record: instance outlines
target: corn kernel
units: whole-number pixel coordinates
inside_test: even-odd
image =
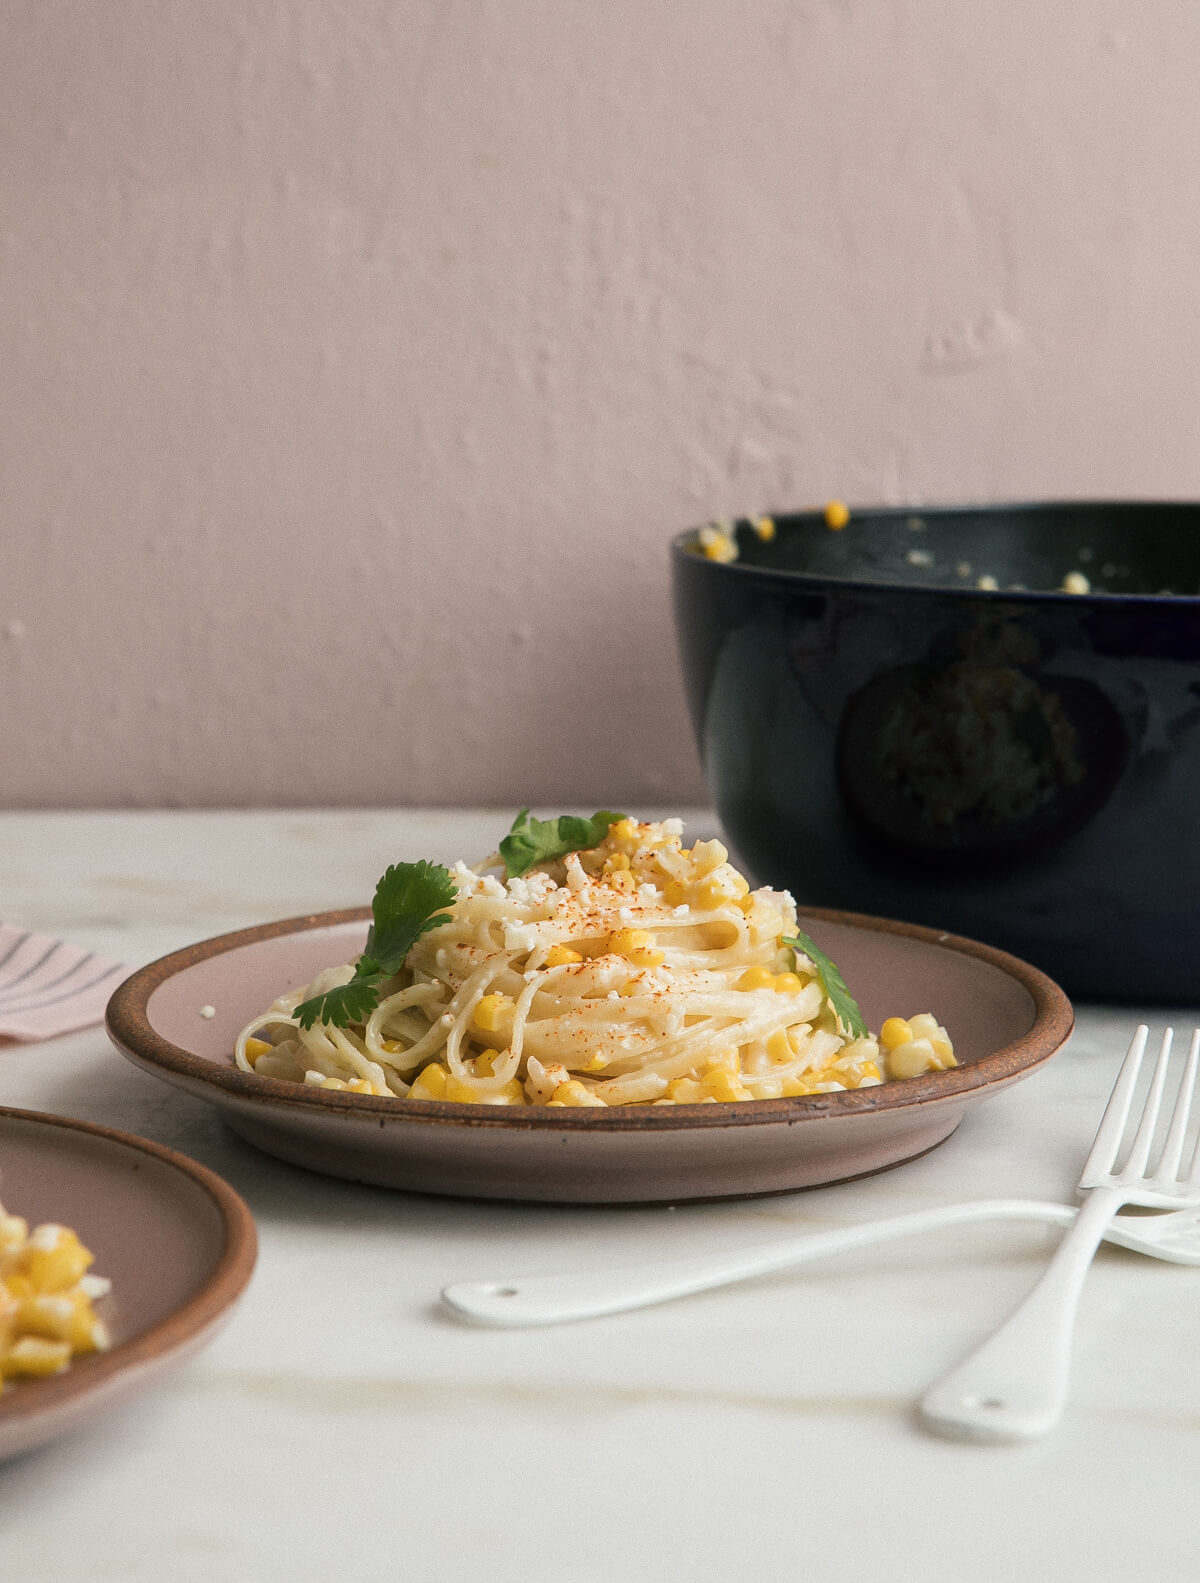
[[[33,1336],[22,1336],[0,1358],[0,1377],[21,1376],[35,1377],[56,1374],[66,1368],[71,1356],[70,1344],[65,1341],[55,1341]]]
[[[545,961],[546,967],[557,967],[579,962],[584,960],[579,952],[563,944],[554,944],[548,952]]]
[[[766,1043],[767,1051],[774,1061],[791,1061],[795,1055],[786,1029],[778,1029],[768,1037]]]
[[[848,508],[841,500],[829,500],[824,509],[824,517],[826,525],[830,530],[839,531],[847,525],[850,515]]]
[[[626,959],[633,965],[640,969],[648,969],[660,966],[666,961],[665,951],[657,948],[643,947],[626,952]]]
[[[612,854],[606,861],[604,867],[606,872],[626,871],[630,869],[630,858],[626,853],[619,851]]]
[[[700,529],[698,537],[702,553],[709,559],[721,562],[736,560],[738,553],[737,544],[728,531],[728,524],[721,522],[706,525]]]
[[[694,844],[690,853],[693,877],[699,879],[710,873],[728,861],[728,849],[718,840],[714,839],[707,841],[699,841]]]
[[[750,1092],[736,1076],[725,1068],[719,1068],[706,1074],[700,1081],[700,1086],[705,1096],[721,1101],[731,1102],[752,1099]]]
[[[779,993],[792,995],[800,993],[805,987],[805,982],[800,976],[792,972],[785,972],[774,976],[774,990]]]
[[[683,1078],[672,1081],[668,1088],[668,1096],[677,1103],[698,1103],[706,1097],[700,1083],[694,1079]]]
[[[98,1339],[104,1339],[103,1327],[93,1314],[88,1297],[77,1288],[68,1294],[36,1295],[27,1298],[17,1306],[17,1328],[26,1334],[67,1343],[72,1352],[84,1352],[96,1349]]]
[[[765,514],[753,519],[751,525],[758,538],[764,542],[771,542],[776,537],[776,525],[772,517]]]
[[[448,1102],[473,1104],[481,1102],[481,1096],[474,1086],[453,1075],[448,1075],[442,1097]]]
[[[93,1256],[81,1243],[74,1232],[62,1226],[48,1225],[37,1228],[32,1235],[20,1262],[34,1290],[41,1292],[57,1292],[76,1283],[93,1261]]]
[[[740,1052],[737,1046],[731,1045],[711,1056],[707,1062],[707,1072],[722,1070],[740,1077],[741,1071],[741,1063]]]
[[[10,1249],[20,1248],[28,1237],[28,1223],[23,1217],[7,1214],[0,1208],[0,1253]]]
[[[259,1057],[269,1052],[274,1048],[270,1042],[253,1037],[248,1037],[245,1044],[245,1051],[248,1061],[253,1065]]]
[[[704,909],[712,909],[729,903],[732,899],[725,888],[719,881],[710,880],[696,887],[693,893],[694,904]]]
[[[6,1351],[16,1337],[18,1325],[18,1317],[21,1306],[9,1293],[4,1281],[0,1279],[0,1352]]]
[[[609,827],[609,838],[621,841],[637,842],[639,838],[638,822],[626,816]]]
[[[445,1067],[437,1063],[433,1063],[422,1070],[414,1082],[407,1097],[413,1099],[430,1101],[443,1099],[449,1074]]]
[[[627,956],[630,952],[655,947],[655,937],[650,931],[632,928],[622,928],[609,934],[606,943],[606,948],[609,953]]]
[[[512,1000],[502,993],[491,993],[483,995],[477,1004],[472,1015],[472,1023],[482,1031],[491,1032],[500,1031],[505,1025],[511,1026],[514,1007]]]
[[[883,1024],[880,1030],[879,1039],[880,1043],[890,1050],[897,1048],[911,1041],[913,1033],[909,1023],[905,1019],[898,1017],[889,1017]]]
[[[476,1096],[475,1102],[496,1105],[524,1105],[528,1102],[520,1079],[514,1077],[499,1090],[485,1095]]]
[[[744,991],[752,991],[764,989],[770,989],[774,987],[775,975],[766,966],[756,965],[745,970],[737,981],[736,989]]]

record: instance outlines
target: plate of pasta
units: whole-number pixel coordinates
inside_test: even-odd
[[[524,810],[482,863],[393,863],[380,878],[371,906],[269,923],[202,942],[136,971],[112,996],[106,1021],[113,1044],[143,1070],[213,1102],[237,1134],[294,1165],[383,1186],[453,1195],[564,1202],[646,1202],[779,1191],[864,1175],[915,1157],[949,1137],[969,1104],[1028,1074],[1060,1048],[1073,1026],[1070,1003],[1054,983],[1025,962],[975,942],[900,922],[826,911],[801,912],[787,891],[751,887],[719,840],[686,843],[679,820],[647,823],[613,812],[539,820]]]

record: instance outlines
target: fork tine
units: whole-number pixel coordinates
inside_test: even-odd
[[[1157,1170],[1158,1176],[1177,1177],[1189,1120],[1200,1051],[1200,1028],[1193,1033],[1169,1129]]]
[[[1190,1166],[1186,1179],[1187,1185],[1194,1186],[1200,1183],[1200,1136],[1198,1136],[1193,1148]],[[1200,1027],[1193,1031],[1189,1052],[1189,1060],[1195,1058],[1200,1066]]]
[[[1080,1186],[1089,1186],[1091,1177],[1106,1175],[1111,1169],[1124,1132],[1149,1031],[1145,1024],[1138,1027],[1111,1093],[1091,1150],[1084,1165]]]
[[[1134,1138],[1130,1154],[1124,1169],[1126,1174],[1145,1174],[1160,1109],[1173,1038],[1173,1029],[1167,1028],[1164,1032],[1141,1119]]]

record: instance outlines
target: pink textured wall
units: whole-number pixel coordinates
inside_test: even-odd
[[[603,6],[548,0],[137,1],[9,0],[0,67],[0,804],[685,802],[703,795],[677,677],[667,593],[666,539],[706,516],[841,497],[865,502],[1068,494],[1200,495],[1200,180],[1199,7],[1148,0],[1019,0],[993,7],[952,0],[608,0]]]

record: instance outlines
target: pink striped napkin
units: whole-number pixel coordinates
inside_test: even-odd
[[[75,945],[0,922],[0,1040],[36,1041],[50,1038],[102,1022],[108,998],[129,971],[124,965]]]

